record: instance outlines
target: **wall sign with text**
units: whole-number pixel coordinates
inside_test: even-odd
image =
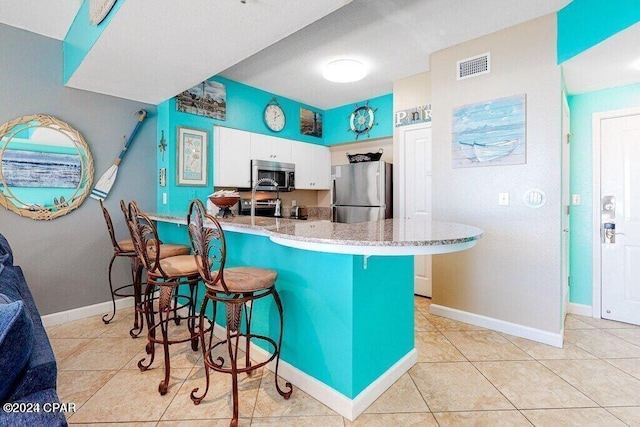
[[[427,104],[425,105],[399,111],[395,113],[395,127],[397,127],[419,123],[427,122],[431,122],[431,104]]]

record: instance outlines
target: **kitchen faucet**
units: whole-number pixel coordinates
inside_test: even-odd
[[[254,225],[255,223],[255,216],[256,190],[258,186],[264,183],[268,183],[273,184],[276,188],[276,208],[274,216],[279,217],[280,215],[280,209],[279,188],[279,184],[275,180],[265,177],[258,180],[255,184],[252,189],[251,204],[251,224]]]

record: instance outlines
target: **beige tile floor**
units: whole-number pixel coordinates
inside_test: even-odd
[[[567,317],[564,349],[560,349],[439,317],[429,314],[429,299],[415,297],[415,335],[419,362],[353,422],[345,419],[299,389],[295,389],[290,401],[283,401],[275,391],[273,377],[268,370],[242,379],[240,385],[240,426],[247,426],[506,426],[640,426],[640,327],[636,326],[573,315]],[[62,402],[74,402],[78,410],[67,418],[72,425],[183,426],[227,426],[231,415],[230,377],[214,373],[209,393],[199,406],[193,405],[188,395],[194,387],[204,387],[204,374],[199,353],[192,352],[188,345],[171,346],[172,366],[171,381],[167,395],[161,397],[156,390],[163,373],[161,354],[149,371],[141,372],[136,368],[137,361],[145,357],[143,339],[131,339],[128,334],[133,318],[132,310],[118,311],[114,322],[105,326],[98,317],[47,328],[58,362],[59,371],[58,392]]]

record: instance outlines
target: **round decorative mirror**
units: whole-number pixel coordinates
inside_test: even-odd
[[[0,205],[22,216],[38,220],[50,220],[66,214],[80,206],[91,190],[94,171],[92,156],[84,137],[76,130],[66,123],[48,115],[21,116],[0,126]]]

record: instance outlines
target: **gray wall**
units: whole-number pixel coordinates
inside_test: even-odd
[[[433,117],[433,219],[465,223],[479,227],[484,231],[484,236],[474,248],[457,253],[433,257],[433,300],[437,304],[558,334],[561,329],[561,85],[560,69],[556,64],[556,15],[549,15],[436,53],[430,56]],[[481,167],[452,169],[451,114],[457,106],[526,93],[526,126],[527,138],[526,165]],[[491,73],[456,82],[456,61],[487,52],[491,52]],[[523,194],[530,188],[542,188],[548,195],[546,206],[536,209],[526,207],[522,201]],[[498,192],[509,192],[510,206],[498,206]]]
[[[113,97],[67,88],[62,85],[63,76],[62,42],[22,30],[0,24],[0,123],[25,115],[40,113],[54,116],[68,123],[82,133],[91,149],[95,170],[94,183],[113,162],[121,150],[124,136],[130,134],[136,119],[132,114],[140,108],[146,109],[149,114],[119,170],[117,180],[105,202],[114,217],[119,238],[126,238],[119,208],[119,199],[136,199],[143,209],[155,210],[156,190],[156,107]],[[0,208],[0,233],[6,236],[14,251],[15,263],[22,267],[41,315],[48,314],[108,301],[107,265],[112,251],[103,217],[97,201],[88,197],[80,208],[63,217],[50,221],[34,221]],[[123,261],[115,265],[116,273],[114,277],[119,284],[127,279],[128,265]]]

